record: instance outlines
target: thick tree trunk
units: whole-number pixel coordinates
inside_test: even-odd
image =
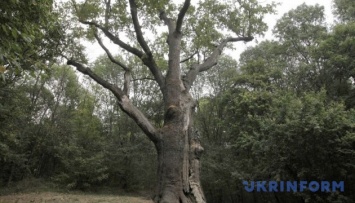
[[[164,127],[159,132],[162,139],[156,144],[158,153],[158,175],[159,179],[158,184],[158,193],[154,200],[156,203],[202,203],[206,202],[200,183],[200,156],[203,150],[200,144],[197,134],[193,131],[192,124],[192,110],[194,107],[193,102],[189,94],[186,94],[181,97],[184,97],[180,103],[179,107],[173,106],[169,107],[166,114]]]

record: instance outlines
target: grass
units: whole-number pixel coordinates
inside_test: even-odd
[[[149,194],[145,193],[128,193],[110,188],[103,188],[94,193],[93,192],[71,191],[62,188],[55,184],[38,179],[28,179],[12,185],[5,188],[0,188],[0,203],[152,203],[151,199]]]
[[[152,203],[152,201],[148,199],[143,197],[127,196],[111,195],[89,194],[72,194],[68,193],[46,192],[42,192],[40,193],[28,193],[22,194],[20,193],[2,196],[0,196],[0,203]]]

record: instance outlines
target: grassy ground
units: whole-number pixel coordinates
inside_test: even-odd
[[[152,201],[147,198],[141,197],[128,196],[108,195],[83,194],[71,194],[52,192],[43,192],[39,193],[15,194],[0,196],[0,203],[152,203]]]
[[[37,179],[27,179],[17,183],[13,184],[8,187],[4,187],[0,188],[0,203],[152,203],[150,196],[150,192],[132,193],[127,193],[118,189],[110,188],[103,188],[95,190],[95,192],[86,192],[70,191],[52,183]]]

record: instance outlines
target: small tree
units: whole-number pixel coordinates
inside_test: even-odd
[[[158,186],[155,201],[172,203],[183,202],[206,202],[200,183],[200,157],[203,149],[193,127],[193,117],[195,102],[190,93],[190,89],[199,73],[209,70],[216,65],[223,50],[233,42],[248,42],[254,39],[253,35],[258,35],[265,31],[267,27],[263,20],[264,15],[273,11],[274,5],[261,5],[255,0],[214,1],[210,0],[200,1],[192,6],[189,0],[185,0],[181,6],[166,0],[162,1],[124,0],[116,1],[112,0],[87,0],[83,3],[79,3],[72,0],[63,11],[73,10],[75,20],[88,27],[78,25],[71,21],[75,27],[70,34],[74,37],[68,47],[72,55],[66,56],[68,65],[75,66],[77,70],[88,76],[113,93],[117,99],[119,107],[134,120],[147,136],[155,145],[158,156]],[[164,106],[164,121],[162,125],[154,125],[132,102],[130,95],[130,86],[134,68],[140,68],[139,64],[129,64],[115,58],[101,40],[102,34],[118,46],[119,50],[135,57],[149,70],[160,91]],[[74,38],[84,36],[97,41],[106,53],[110,60],[124,71],[122,88],[105,80],[84,65],[85,61],[78,56],[72,45],[78,42]],[[153,39],[147,40],[147,33],[152,33]],[[130,44],[124,41],[125,38],[136,43]],[[166,25],[161,25],[162,21]]]

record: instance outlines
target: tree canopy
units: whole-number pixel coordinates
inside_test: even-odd
[[[58,54],[58,47],[60,46],[61,34],[61,28],[58,19],[58,15],[56,14],[52,0],[30,1],[6,0],[0,3],[0,20],[1,26],[0,47],[0,62],[2,73],[7,69],[18,74],[24,69],[29,70],[34,70],[47,61],[55,59]]]

